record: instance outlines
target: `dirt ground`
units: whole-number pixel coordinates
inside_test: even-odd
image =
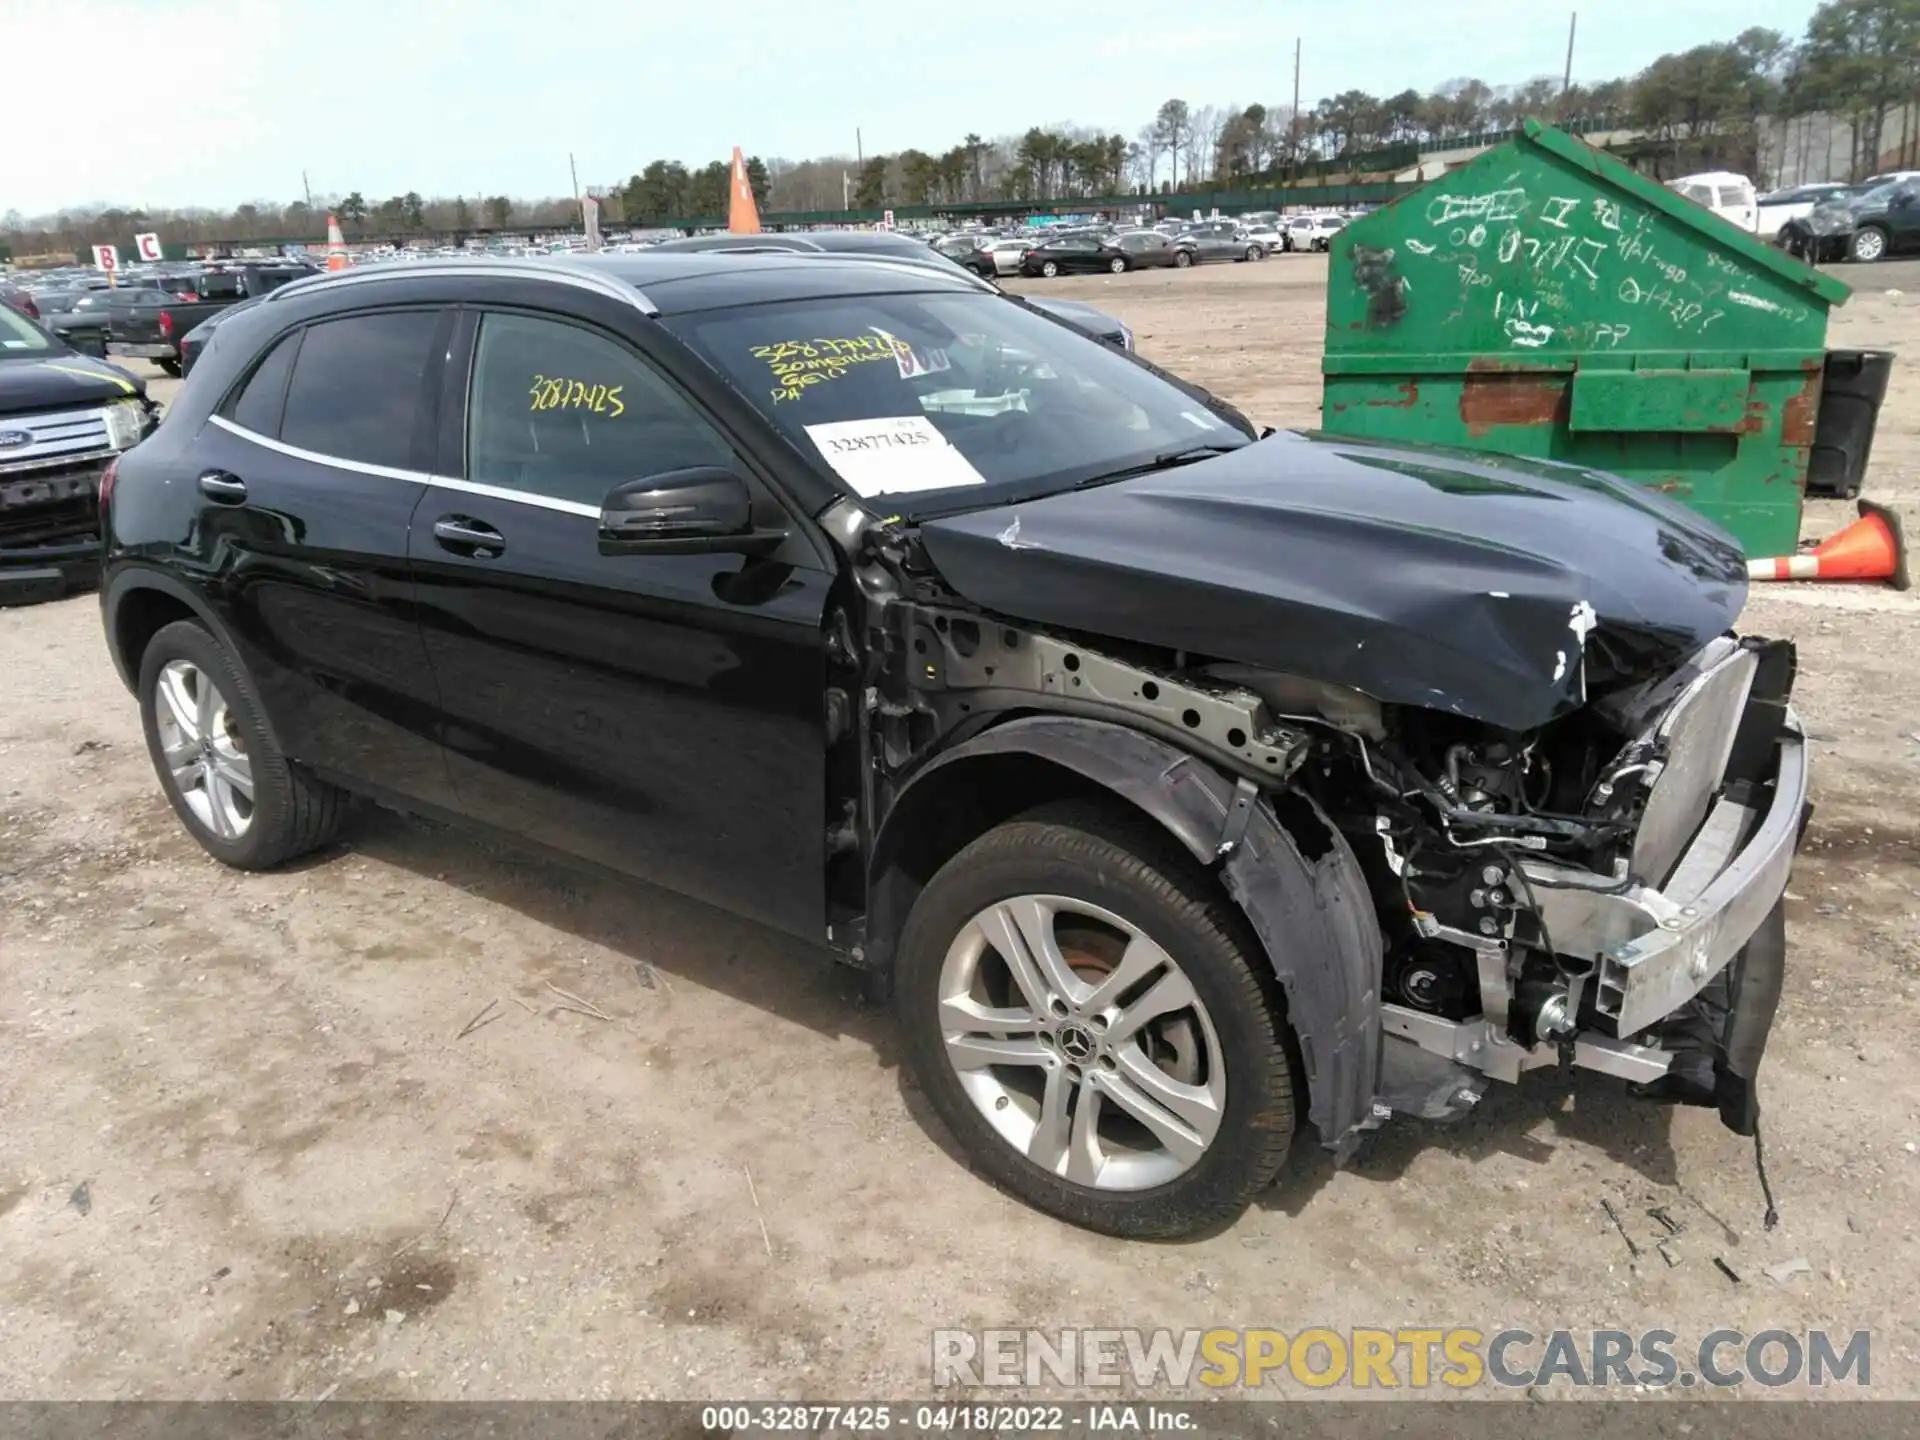
[[[1338,1171],[1306,1136],[1281,1183],[1228,1232],[1186,1245],[1119,1244],[1045,1220],[971,1175],[901,1072],[894,1028],[822,954],[643,885],[580,875],[449,831],[374,811],[331,854],[280,874],[244,877],[208,860],[174,822],[148,764],[134,704],[110,669],[90,596],[0,617],[0,1398],[913,1396],[927,1393],[933,1326],[1667,1326],[1691,1340],[1716,1327],[1872,1329],[1875,1392],[1920,1396],[1920,1049],[1920,599],[1875,589],[1799,589],[1755,596],[1742,627],[1800,642],[1799,704],[1816,741],[1816,815],[1790,892],[1791,971],[1763,1078],[1767,1155],[1784,1222],[1764,1234],[1750,1148],[1704,1111],[1651,1108],[1604,1079],[1538,1073],[1449,1129],[1395,1121]],[[1052,283],[1126,317],[1146,353],[1279,426],[1316,421],[1324,260],[1290,256],[1189,272]],[[1844,272],[1863,289],[1833,323],[1833,342],[1906,349],[1881,418],[1868,490],[1920,522],[1920,266]],[[1672,1269],[1653,1253],[1655,1205],[1684,1223]],[[1811,505],[1809,534],[1834,528],[1850,507]],[[1636,1265],[1600,1202],[1611,1201],[1644,1254]],[[1812,1271],[1777,1284],[1762,1269],[1798,1256]]]

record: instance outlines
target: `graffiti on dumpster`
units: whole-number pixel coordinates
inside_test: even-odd
[[[1406,283],[1395,267],[1395,251],[1392,247],[1376,248],[1355,244],[1350,252],[1353,280],[1369,297],[1366,322],[1369,328],[1383,328],[1396,324],[1406,313]]]
[[[1465,221],[1488,222],[1506,222],[1519,219],[1526,210],[1528,203],[1524,188],[1508,187],[1480,195],[1462,196],[1443,194],[1429,202],[1426,213],[1430,225],[1458,224]]]
[[[1417,215],[1427,223],[1393,250],[1354,245],[1351,278],[1367,300],[1365,329],[1398,324],[1412,299],[1422,295],[1451,297],[1451,312],[1441,314],[1442,327],[1471,327],[1482,335],[1461,345],[1470,351],[1490,342],[1520,351],[1617,349],[1629,342],[1654,346],[1697,343],[1738,306],[1797,324],[1811,317],[1811,309],[1769,298],[1748,266],[1729,256],[1707,253],[1657,211],[1606,196],[1529,193],[1518,171],[1471,189],[1455,188],[1428,198]]]

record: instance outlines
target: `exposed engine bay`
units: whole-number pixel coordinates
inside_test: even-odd
[[[1585,1066],[1636,1082],[1656,1097],[1718,1107],[1728,1126],[1751,1135],[1758,1117],[1752,1078],[1777,999],[1784,954],[1776,904],[1804,820],[1805,754],[1787,703],[1795,662],[1791,644],[1717,636],[1676,665],[1595,626],[1579,665],[1587,704],[1524,732],[1445,710],[1382,703],[1352,687],[1205,655],[1047,629],[989,614],[952,592],[905,529],[869,531],[858,581],[885,620],[872,634],[862,692],[874,739],[874,809],[885,812],[891,788],[926,756],[1019,713],[1056,712],[1117,720],[1200,756],[1234,778],[1245,801],[1303,795],[1340,831],[1363,870],[1385,945],[1377,988],[1384,1045],[1372,1124],[1399,1110],[1444,1120],[1476,1104],[1487,1083],[1546,1065]],[[1230,814],[1219,854],[1236,843]]]

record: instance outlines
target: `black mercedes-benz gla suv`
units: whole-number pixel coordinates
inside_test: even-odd
[[[1649,1096],[1716,1105],[1735,1130],[1754,1133],[1756,1072],[1785,966],[1781,907],[1808,784],[1787,645],[1733,635],[1746,573],[1736,544],[1679,504],[1588,470],[1257,429],[1228,404],[954,269],[868,258],[670,253],[537,262],[431,261],[296,282],[219,325],[164,424],[105,480],[104,629],[172,807],[207,851],[238,868],[268,867],[325,844],[354,796],[464,820],[721,905],[836,950],[892,988],[911,1065],[937,1110],[987,1174],[1053,1214],[1119,1234],[1172,1236],[1228,1218],[1275,1174],[1300,1124],[1341,1152],[1396,1112],[1443,1118],[1532,1067],[1572,1062],[1638,1083]]]

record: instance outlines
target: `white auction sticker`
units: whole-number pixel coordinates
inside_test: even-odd
[[[987,482],[960,451],[952,445],[925,415],[806,425],[806,431],[831,467],[862,497],[981,485]]]

